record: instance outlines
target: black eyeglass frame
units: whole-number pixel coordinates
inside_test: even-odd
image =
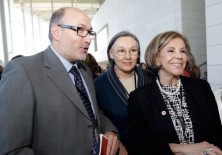
[[[96,32],[91,30],[89,30],[83,27],[74,26],[61,24],[57,24],[57,26],[60,26],[58,27],[69,29],[77,32],[77,35],[81,37],[85,37],[89,34],[92,40],[95,39],[96,35]],[[87,32],[87,33],[83,35],[84,34],[79,33],[80,31]]]

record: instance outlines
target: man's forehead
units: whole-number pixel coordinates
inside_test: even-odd
[[[66,23],[71,24],[75,24],[75,26],[77,26],[84,27],[89,29],[90,28],[91,30],[91,22],[89,18],[86,14],[82,12],[77,10],[78,11],[74,10],[69,10],[71,11],[67,11],[64,16],[63,18],[63,22]]]

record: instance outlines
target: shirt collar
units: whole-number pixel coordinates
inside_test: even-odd
[[[52,46],[51,44],[50,46],[51,48],[54,53],[55,53],[62,63],[67,71],[68,73],[70,71],[73,65],[73,64],[68,61],[65,59],[57,52],[56,51]],[[74,65],[77,67],[77,66],[76,62]]]

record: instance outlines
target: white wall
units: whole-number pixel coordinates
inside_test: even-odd
[[[214,91],[220,88],[222,88],[222,15],[222,0],[205,0],[206,10],[206,23],[207,43],[207,62],[208,78],[209,83],[210,81],[211,86]]]
[[[118,31],[124,30],[128,30],[136,35],[139,39],[141,46],[141,61],[144,61],[144,55],[146,48],[153,37],[159,33],[164,31],[171,30],[175,30],[182,33],[187,36],[190,42],[193,52],[198,64],[206,62],[206,42],[205,15],[205,9],[204,0],[149,0],[110,0],[106,0],[100,9],[94,17],[92,21],[93,29],[98,33],[102,27],[107,24],[109,29],[108,32],[110,40]],[[106,49],[100,51],[91,53],[96,57],[97,61],[101,61],[107,59],[106,53]],[[201,70],[206,71],[206,65],[201,68]]]
[[[202,78],[206,78],[204,76],[207,69],[206,60],[207,62],[206,53],[206,39],[205,10],[205,1],[203,0],[183,0],[181,1],[182,5],[182,10],[181,8],[182,14],[182,30],[183,34],[187,37],[190,44],[192,53],[195,57],[197,64],[200,65],[201,71],[201,76]]]
[[[135,34],[139,38],[141,46],[141,61],[144,61],[144,54],[147,46],[150,41],[154,36],[160,32],[167,30],[175,30],[182,31],[181,14],[181,4],[179,0],[163,0],[159,1],[153,0],[121,0],[122,1],[116,0],[106,0],[100,9],[94,17],[92,21],[93,28],[97,33],[103,27],[107,24],[109,31],[109,40],[117,33],[123,30],[127,30]],[[96,56],[98,62],[107,58],[105,49],[104,51],[99,51],[92,54]]]

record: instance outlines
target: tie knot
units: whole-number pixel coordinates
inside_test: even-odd
[[[72,66],[72,69],[71,67],[70,72],[75,76],[79,76],[80,74],[77,68],[75,67],[77,66]]]

